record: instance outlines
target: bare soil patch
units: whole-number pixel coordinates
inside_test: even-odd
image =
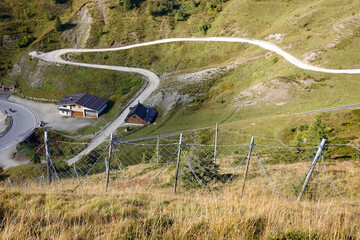
[[[306,91],[306,87],[316,83],[311,79],[297,79],[293,81],[285,81],[281,79],[274,79],[269,82],[264,83],[262,82],[252,86],[245,90],[235,97],[232,101],[235,107],[244,107],[258,105],[270,105],[274,104],[280,106],[285,104],[292,100],[292,93],[295,91]]]

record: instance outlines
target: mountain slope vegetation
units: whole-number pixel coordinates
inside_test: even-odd
[[[2,61],[3,79],[17,82],[25,94],[47,94],[43,89],[51,90],[44,79],[50,79],[55,77],[50,68],[38,65],[25,57],[26,53],[32,49],[47,51],[67,47],[87,47],[92,48],[113,47],[171,37],[216,36],[242,37],[266,40],[274,43],[305,62],[319,66],[337,69],[358,68],[359,57],[357,53],[360,24],[359,3],[351,0],[345,1],[333,0],[329,1],[265,0],[194,1],[184,0],[142,1],[138,0],[114,1],[83,1],[77,0],[57,1],[34,1],[26,4],[15,1],[5,1],[1,3],[2,15],[2,47],[4,52],[8,48],[8,56]],[[287,114],[357,103],[359,99],[358,92],[360,79],[358,75],[340,75],[317,73],[298,69],[285,61],[282,57],[254,46],[244,44],[222,43],[172,43],[134,49],[119,52],[70,55],[70,59],[87,62],[140,67],[152,70],[163,78],[160,89],[148,100],[148,104],[156,106],[160,112],[159,125],[144,131],[154,134],[162,128],[172,132],[176,128],[188,128],[207,125],[217,122],[228,122]],[[24,81],[27,75],[12,66],[32,65],[30,72],[39,74],[29,81]],[[60,30],[55,28],[56,19],[60,19],[62,24]],[[67,91],[72,93],[78,90],[69,88]],[[35,80],[40,84],[32,84]]]

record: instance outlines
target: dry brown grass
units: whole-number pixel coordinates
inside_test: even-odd
[[[45,188],[45,185],[31,184],[25,187],[9,189],[3,186],[0,191],[0,197],[1,239],[356,239],[360,238],[360,202],[357,195],[348,196],[345,202],[339,198],[331,198],[325,195],[319,195],[316,201],[307,199],[301,202],[281,199],[267,188],[263,188],[260,182],[261,178],[251,178],[247,183],[245,196],[240,200],[240,193],[241,179],[239,178],[229,185],[218,198],[199,190],[184,191],[181,187],[178,196],[172,196],[171,185],[157,184],[145,193],[144,188],[147,183],[142,180],[142,176],[128,184],[121,185],[115,182],[111,184],[108,193],[105,193],[103,181],[93,185],[92,178],[102,179],[98,176],[93,176],[83,185],[83,190],[79,189],[72,191],[77,182],[63,181],[62,185],[56,184]],[[329,170],[343,169],[347,173],[338,184],[345,184],[340,188],[345,191],[357,191],[359,183],[359,169],[350,162],[329,165]],[[129,175],[136,172],[134,167],[128,170]],[[169,178],[163,177],[162,181],[169,181]],[[144,168],[138,165],[138,171]]]

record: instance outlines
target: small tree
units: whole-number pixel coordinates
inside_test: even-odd
[[[150,16],[151,15],[153,14],[152,5],[149,3],[146,8],[146,12],[145,10],[146,15]]]
[[[62,24],[61,20],[59,16],[56,16],[55,21],[55,30],[59,32],[62,30]]]
[[[149,163],[153,156],[152,155],[149,151],[145,150],[147,151],[143,152],[142,157],[142,163]]]
[[[124,6],[124,10],[126,11],[130,11],[133,7],[133,5],[132,0],[125,0],[123,6]]]
[[[198,187],[202,184],[206,186],[212,181],[218,178],[219,174],[218,175],[219,166],[214,161],[214,152],[213,148],[206,145],[198,145],[201,144],[207,144],[209,140],[209,135],[205,132],[199,131],[195,140],[198,144],[193,145],[188,151],[183,152],[183,158],[187,158],[184,162],[189,162],[191,166],[186,165],[182,178],[187,188]],[[200,180],[201,184],[198,182]]]
[[[202,184],[206,186],[213,180],[217,179],[219,166],[213,162],[214,157],[213,153],[213,149],[211,147],[199,146],[195,146],[187,152],[184,152],[184,154],[191,166],[186,165],[184,172],[182,176],[182,180],[184,181],[185,187],[189,188],[196,187],[200,187]],[[201,183],[200,185],[199,180]]]
[[[45,12],[44,15],[44,20],[49,21],[51,20],[51,18],[49,14],[47,13],[49,12]]]
[[[192,0],[192,5],[193,7],[197,7],[198,5],[195,0]]]
[[[37,164],[41,163],[41,160],[39,154],[35,152],[33,155],[32,160],[31,158],[32,163]]]
[[[178,11],[175,15],[175,21],[184,21],[186,18],[186,14],[184,12],[180,11]]]
[[[329,132],[326,128],[325,124],[322,121],[321,117],[319,116],[318,116],[315,121],[309,129],[308,129],[306,137],[308,142],[318,142],[325,138],[326,139],[328,138]]]
[[[205,35],[208,29],[210,29],[211,25],[208,23],[201,23],[198,27],[199,32],[200,32]]]

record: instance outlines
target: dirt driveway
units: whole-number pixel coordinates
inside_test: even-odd
[[[76,130],[85,126],[90,125],[89,119],[82,118],[68,117],[61,116],[57,110],[57,106],[53,103],[45,103],[37,102],[22,98],[14,96],[9,96],[9,100],[13,102],[21,105],[27,108],[34,113],[38,124],[42,121],[46,123],[45,127],[49,127],[49,128],[63,131],[72,132]]]

